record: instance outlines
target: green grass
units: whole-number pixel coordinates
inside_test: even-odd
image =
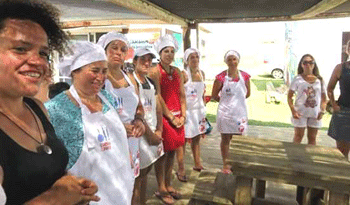
[[[266,83],[270,81],[271,81],[275,88],[279,87],[284,84],[284,81],[282,80],[274,79],[270,78],[272,79],[252,79],[251,82],[256,86],[258,91],[265,91],[266,87]]]

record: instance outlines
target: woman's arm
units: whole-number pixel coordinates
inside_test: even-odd
[[[215,79],[212,90],[212,93],[211,98],[218,102],[220,101],[219,93],[221,90],[223,86],[223,82],[222,84],[219,80]]]
[[[295,109],[293,102],[294,91],[293,90],[289,90],[288,93],[287,97],[288,103],[289,106],[293,116],[293,118],[299,119],[301,116]]]
[[[182,116],[180,117],[180,121],[177,127],[179,127],[178,128],[183,126],[186,120],[186,96],[184,86],[184,80],[183,76],[178,68],[176,68],[176,70],[178,73],[180,77],[180,87],[179,85],[180,92],[180,96],[181,112]]]
[[[1,166],[0,167],[0,205],[4,205],[6,202],[6,196],[2,186],[3,180],[3,174],[4,176],[3,171],[3,170]]]
[[[340,78],[342,66],[342,64],[338,64],[334,69],[328,84],[327,88],[327,92],[329,99],[334,111],[336,112],[340,110],[340,108],[338,104],[336,103],[334,95],[334,90],[337,83]]]
[[[159,100],[162,110],[163,115],[168,119],[169,119],[169,121],[175,125],[174,123],[175,119],[175,117],[170,111],[167,107],[164,101],[164,100],[161,95],[160,77],[160,73],[159,72],[158,67],[153,67],[155,68],[152,68],[148,76],[149,76],[154,83],[155,83],[157,92],[157,97]]]
[[[246,98],[248,98],[249,97],[251,92],[250,85],[250,79],[248,79],[245,83],[245,84],[247,91]]]

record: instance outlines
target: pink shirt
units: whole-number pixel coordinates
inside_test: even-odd
[[[222,83],[224,83],[225,79],[225,77],[227,74],[227,70],[226,70],[222,72],[216,76],[216,80],[217,80]],[[247,82],[249,80],[251,76],[247,73],[243,71],[240,71],[241,74],[245,82]],[[232,81],[237,82],[239,81],[239,77],[238,77]]]

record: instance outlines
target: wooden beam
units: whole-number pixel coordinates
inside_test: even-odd
[[[85,27],[102,26],[122,25],[126,25],[127,26],[131,24],[165,24],[166,22],[158,20],[143,20],[139,19],[127,20],[121,20],[117,19],[119,20],[104,20],[84,21],[68,21],[61,23],[64,25],[62,25],[64,29],[71,28]]]
[[[162,21],[164,21],[171,24],[177,24],[182,26],[183,27],[187,27],[188,20],[174,14],[152,3],[145,0],[104,0],[113,3],[117,5],[134,11],[143,14],[150,16],[151,16]]]
[[[310,18],[312,18],[316,16],[334,8],[348,1],[349,0],[322,0],[322,1],[315,5],[309,9],[299,14],[293,15],[292,18],[294,20]]]

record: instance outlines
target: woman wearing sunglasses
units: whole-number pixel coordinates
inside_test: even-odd
[[[307,129],[308,144],[316,145],[316,138],[318,130],[322,125],[321,120],[325,112],[326,104],[326,91],[324,83],[321,76],[320,76],[318,67],[313,56],[309,54],[305,54],[301,59],[298,66],[298,74],[293,80],[290,86],[288,94],[288,103],[292,113],[292,118],[291,120],[295,130],[293,142],[297,143],[301,143],[306,127]],[[296,93],[296,99],[293,105],[293,97]]]

